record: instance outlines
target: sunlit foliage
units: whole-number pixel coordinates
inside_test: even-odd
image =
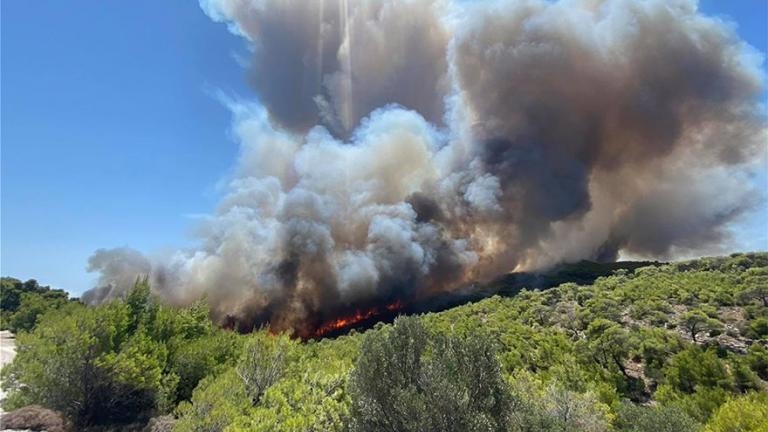
[[[768,254],[743,254],[616,271],[585,286],[569,282],[548,290],[524,290],[510,297],[496,296],[441,312],[406,318],[333,339],[302,341],[285,334],[271,334],[266,327],[246,336],[219,329],[210,322],[205,300],[183,309],[158,304],[144,278],[124,299],[93,308],[69,301],[37,315],[30,332],[18,333],[18,358],[2,372],[9,394],[5,409],[36,403],[60,411],[78,425],[134,422],[168,412],[177,417],[176,431],[406,431],[410,430],[654,432],[756,430],[764,421],[768,372],[768,312],[763,291],[768,270]],[[21,311],[25,302],[23,294],[3,298]]]

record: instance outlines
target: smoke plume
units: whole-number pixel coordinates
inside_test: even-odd
[[[766,137],[765,116],[759,100],[763,84],[760,56],[738,38],[726,22],[697,13],[696,2],[685,0],[500,0],[485,2],[422,0],[202,0],[205,13],[245,39],[252,51],[249,78],[259,98],[258,102],[230,101],[241,154],[225,197],[203,226],[199,247],[153,263],[132,250],[97,251],[88,268],[101,272],[100,286],[83,297],[94,303],[121,294],[138,272],[151,272],[158,294],[179,305],[206,295],[217,318],[252,325],[262,323],[304,334],[343,311],[418,299],[517,269],[533,270],[578,259],[614,260],[621,254],[655,257],[710,251],[728,243],[728,225],[763,198],[748,179],[757,165],[764,163]]]

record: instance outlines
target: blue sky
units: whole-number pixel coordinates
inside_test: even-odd
[[[87,259],[96,248],[128,246],[147,252],[189,245],[194,221],[189,215],[211,212],[217,201],[217,185],[236,161],[237,146],[228,135],[231,114],[212,95],[216,89],[248,98],[256,97],[245,83],[245,73],[234,57],[247,54],[243,41],[209,19],[193,0],[174,0],[121,2],[44,0],[40,1],[8,0],[2,2],[2,126],[2,203],[0,273],[24,279],[31,278],[78,293],[92,286],[95,275],[85,272]],[[768,52],[768,3],[764,0],[705,0],[700,5],[702,12],[736,21],[739,35],[763,53]],[[751,249],[768,249],[768,207],[764,207],[738,228],[742,244]]]

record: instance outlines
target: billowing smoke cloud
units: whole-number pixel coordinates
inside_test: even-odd
[[[260,1],[224,0],[203,1],[203,7],[213,19],[231,22],[236,30],[252,43],[254,54],[250,78],[273,122],[288,129],[305,132],[320,122],[337,134],[346,134],[373,110],[391,102],[417,111],[429,121],[439,122],[444,112],[443,97],[448,89],[446,47],[450,37],[439,21],[445,7],[439,0],[315,1],[264,0]]]
[[[759,101],[763,83],[759,57],[721,21],[698,14],[694,1],[626,0],[448,2],[407,0],[206,0],[202,6],[208,14],[248,40],[253,52],[250,78],[258,94],[260,103],[230,102],[242,152],[227,194],[202,229],[200,247],[151,264],[128,250],[98,251],[89,268],[101,271],[100,288],[84,296],[97,302],[121,292],[137,272],[151,271],[158,292],[172,302],[185,303],[206,294],[219,320],[233,319],[248,325],[268,322],[277,329],[292,328],[303,334],[340,311],[400,300],[408,301],[518,269],[538,269],[563,261],[586,259],[614,260],[621,253],[658,257],[717,249],[728,242],[728,225],[762,198],[748,180],[754,167],[765,162],[766,120]]]
[[[127,289],[136,282],[137,277],[150,274],[152,270],[152,263],[138,251],[125,247],[112,249],[99,249],[89,258],[87,270],[91,272],[99,272],[100,276],[96,288],[85,292],[82,297],[83,301],[90,304],[99,303],[112,298],[124,295]]]

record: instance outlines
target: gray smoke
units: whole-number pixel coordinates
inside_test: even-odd
[[[97,283],[97,287],[85,292],[80,299],[88,304],[97,304],[112,298],[123,296],[128,288],[134,284],[139,276],[149,275],[152,271],[152,263],[138,251],[125,247],[110,249],[99,249],[88,259],[87,272],[98,272],[100,276]]]
[[[268,322],[277,329],[293,328],[302,334],[341,311],[400,300],[410,301],[517,269],[541,269],[559,262],[586,259],[614,260],[621,254],[659,258],[715,250],[729,243],[729,224],[763,198],[748,178],[765,160],[766,126],[759,99],[763,84],[761,58],[722,21],[699,14],[693,1],[563,0],[559,2],[514,0],[482,2],[395,0],[203,0],[204,11],[247,40],[253,52],[250,77],[261,103],[230,101],[241,156],[225,197],[203,227],[200,247],[148,265],[129,250],[98,251],[90,267],[103,273],[99,289],[86,295],[98,301],[120,293],[136,274],[150,268],[157,291],[171,302],[186,303],[206,294],[217,317],[249,324]],[[122,267],[115,255],[130,258]]]
[[[320,122],[338,134],[346,134],[374,109],[393,103],[415,110],[431,122],[440,122],[444,111],[442,100],[448,89],[446,48],[449,36],[439,21],[444,7],[439,0],[322,1],[299,1],[265,0],[261,1],[202,1],[203,7],[213,19],[231,22],[236,30],[252,43],[254,53],[250,78],[273,122],[285,128],[305,132]]]

